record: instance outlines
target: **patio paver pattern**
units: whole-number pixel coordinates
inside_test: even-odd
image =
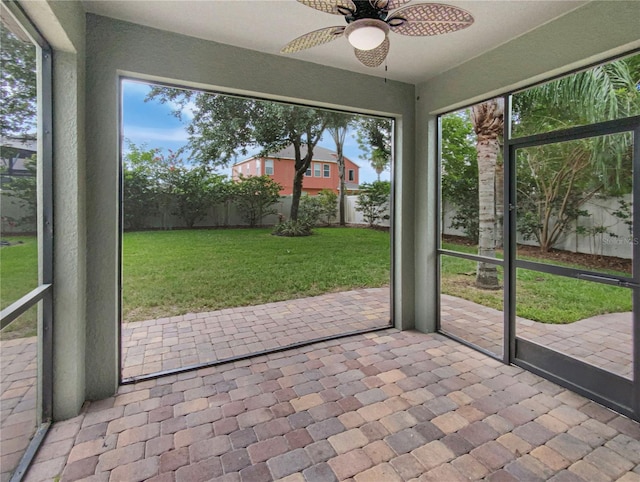
[[[9,479],[9,475],[18,464],[23,453],[30,441],[37,428],[36,417],[36,401],[37,345],[35,337],[31,337],[4,341],[0,342],[0,480],[4,481]]]
[[[284,347],[311,340],[362,330],[390,326],[390,287],[381,287],[331,293],[318,296],[270,303],[262,305],[241,307],[124,324],[122,330],[123,379],[206,363]]]
[[[633,345],[632,324],[632,314],[628,312],[595,316],[568,324],[545,324],[521,318],[516,318],[516,336],[568,355],[621,376],[631,379],[633,375],[632,350]],[[483,306],[470,301],[448,295],[441,295],[441,326],[443,330],[498,355],[503,353],[503,312],[492,308]]]
[[[62,480],[123,481],[139,480],[191,482],[203,480],[251,481],[283,480],[305,482],[347,480],[358,482],[380,481],[533,480],[579,481],[602,480],[640,480],[640,424],[519,368],[508,366],[443,336],[388,329],[374,333],[363,334],[123,386],[114,397],[88,404],[81,416],[54,425],[25,480],[30,481],[51,480],[60,473]]]

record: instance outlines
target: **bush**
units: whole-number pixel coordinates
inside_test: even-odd
[[[388,213],[391,187],[389,181],[376,181],[370,184],[366,183],[360,186],[361,190],[356,203],[356,210],[363,213],[364,220],[368,222],[371,228],[380,220],[386,220],[390,218]]]
[[[338,196],[335,192],[329,189],[324,189],[318,194],[317,198],[319,199],[321,210],[320,218],[326,221],[326,225],[328,226],[331,224],[332,220],[336,218],[336,212],[337,208]]]
[[[321,201],[319,197],[315,196],[303,195],[300,200],[298,215],[298,221],[311,227],[316,226],[318,223],[323,213],[323,209]]]
[[[244,219],[248,222],[250,227],[254,227],[260,223],[265,216],[272,214],[277,214],[277,210],[272,207],[280,198],[279,192],[282,188],[280,185],[268,176],[251,176],[247,177],[240,175],[239,180],[234,182],[232,190],[233,199],[237,207]]]
[[[2,190],[2,195],[17,202],[25,216],[19,218],[3,217],[3,221],[7,222],[11,225],[16,225],[27,231],[36,230],[37,210],[37,174],[36,157],[34,154],[29,160],[25,161],[25,166],[28,172],[27,176],[11,176]]]
[[[308,236],[313,234],[312,230],[312,226],[305,222],[300,220],[294,221],[287,221],[280,223],[274,227],[272,233],[273,235],[289,237]]]

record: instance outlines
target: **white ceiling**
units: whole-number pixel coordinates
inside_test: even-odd
[[[332,42],[287,56],[315,63],[411,83],[419,83],[475,57],[587,3],[586,0],[571,0],[447,1],[442,2],[468,10],[475,18],[474,25],[464,30],[434,37],[409,37],[390,32],[391,48],[385,64],[376,68],[365,67],[356,59],[346,38],[339,38]],[[326,27],[346,25],[343,17],[318,11],[292,0],[83,0],[84,8],[89,12],[177,33],[277,55],[282,47],[295,38],[310,31]],[[413,0],[408,5],[427,2]]]

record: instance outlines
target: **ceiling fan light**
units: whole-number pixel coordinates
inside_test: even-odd
[[[352,46],[360,50],[371,50],[376,48],[384,41],[385,33],[377,27],[371,26],[365,26],[355,30],[349,35],[348,39]]]
[[[351,23],[346,28],[344,33],[353,47],[359,50],[373,50],[383,43],[385,39],[389,29],[385,22],[373,19],[361,19]]]

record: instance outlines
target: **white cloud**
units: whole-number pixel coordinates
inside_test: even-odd
[[[124,89],[127,94],[134,94],[139,95],[143,98],[142,96],[146,96],[151,89],[150,85],[146,83],[128,80],[125,80],[123,85]]]
[[[197,109],[195,102],[190,101],[183,107],[176,103],[172,101],[168,101],[166,105],[170,107],[172,111],[181,111],[182,117],[183,122],[192,120]]]

